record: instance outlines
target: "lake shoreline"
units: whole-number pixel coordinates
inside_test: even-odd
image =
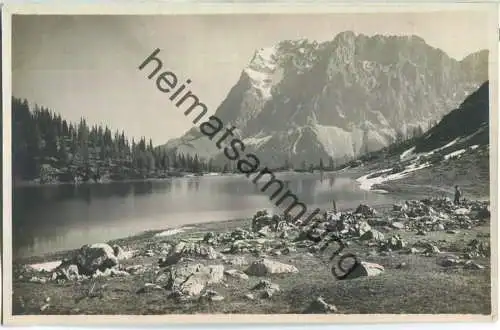
[[[202,175],[190,173],[179,175],[174,175],[166,177],[155,177],[140,179],[135,179],[113,180],[107,179],[99,182],[93,181],[82,182],[80,183],[55,181],[53,182],[46,182],[42,183],[35,180],[19,180],[12,183],[12,188],[37,187],[64,186],[79,186],[100,185],[120,183],[133,183],[167,181],[167,180],[187,178],[208,177],[223,177],[246,176],[246,174],[237,172],[238,173],[230,173],[215,172],[211,173],[206,173]],[[276,174],[284,174],[309,175],[320,174],[319,170],[312,173],[308,171],[303,172],[299,171],[290,170],[288,171],[272,171]],[[339,173],[346,169],[340,169],[342,170],[330,171],[323,171],[324,174]]]
[[[405,201],[401,199],[398,204],[390,205],[390,209],[369,205],[360,214],[363,220],[371,223],[369,231],[380,236],[360,240],[360,234],[353,232],[345,237],[349,252],[358,256],[365,264],[378,267],[379,273],[364,276],[360,274],[357,280],[332,278],[331,267],[334,262],[327,262],[330,251],[323,255],[314,241],[300,234],[313,229],[291,227],[261,234],[253,229],[253,222],[250,218],[189,225],[183,225],[186,231],[171,231],[171,235],[156,235],[163,230],[148,231],[122,239],[106,242],[114,249],[117,244],[123,251],[117,270],[89,277],[69,278],[60,282],[52,269],[65,257],[69,257],[74,250],[16,261],[13,266],[13,315],[71,315],[80,314],[111,315],[221,313],[253,314],[274,313],[310,313],[308,307],[319,297],[332,304],[343,314],[377,313],[392,314],[400,312],[422,314],[434,313],[487,314],[491,311],[490,255],[474,255],[469,261],[462,255],[484,251],[478,248],[470,252],[470,242],[486,242],[489,238],[490,220],[477,220],[476,214],[471,216],[473,223],[470,228],[458,220],[438,221],[452,226],[455,230],[429,227],[425,234],[425,243],[421,239],[417,220],[405,219],[405,229],[389,216]],[[164,279],[166,274],[183,275],[175,270],[188,266],[213,267],[221,270],[220,280],[204,284],[201,293],[184,293],[184,300],[177,298]],[[183,244],[204,246],[216,256],[198,254],[191,250],[169,267],[162,264],[174,250]],[[279,263],[294,270],[280,274],[256,273],[251,270],[264,259],[271,263]],[[456,265],[451,267],[435,258],[443,252],[456,255]],[[236,304],[229,304],[206,301],[205,292],[213,293]],[[263,282],[275,285],[279,289],[266,296],[261,292],[258,285]],[[424,204],[410,201],[409,208],[396,211],[412,213]],[[401,297],[406,290],[417,293],[402,302]],[[373,300],[365,297],[376,294],[378,303],[373,305]],[[463,301],[459,307],[448,303],[454,300]],[[468,200],[463,207],[470,207],[476,202]],[[252,249],[245,249],[246,244],[254,244]],[[438,208],[441,202],[435,201],[433,205]],[[389,243],[394,245],[394,249],[387,249]],[[239,279],[233,274],[243,274]],[[230,238],[226,242],[218,238]],[[452,205],[451,201],[443,202]]]

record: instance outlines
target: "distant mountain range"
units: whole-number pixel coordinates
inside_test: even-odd
[[[415,36],[368,36],[347,31],[339,34],[332,40],[322,43],[306,40],[291,40],[283,41],[271,47],[258,50],[215,113],[227,126],[232,125],[238,127],[238,134],[250,151],[254,152],[264,165],[280,166],[287,162],[298,165],[304,161],[316,163],[321,159],[343,159],[355,157],[365,152],[379,149],[392,143],[399,134],[405,134],[416,127],[426,129],[456,107],[470,94],[488,79],[488,51],[484,50],[470,55],[459,62],[440,50],[429,46],[422,38]],[[226,160],[214,143],[205,136],[195,127],[179,138],[168,141],[162,148],[186,154],[193,154],[223,162]]]

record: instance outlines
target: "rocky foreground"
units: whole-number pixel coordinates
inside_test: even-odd
[[[427,199],[419,201],[407,201],[402,204],[376,210],[363,204],[353,211],[334,212],[326,211],[307,224],[292,224],[286,217],[259,212],[251,220],[203,225],[170,232],[170,236],[164,233],[151,233],[115,242],[87,245],[68,254],[63,260],[37,265],[16,262],[13,271],[13,314],[165,314],[198,313],[457,313],[490,314],[490,273],[489,202],[463,200],[460,206],[453,205],[449,199]],[[338,264],[341,256],[348,253],[355,255],[359,262],[355,263]],[[339,254],[339,245],[346,246]]]

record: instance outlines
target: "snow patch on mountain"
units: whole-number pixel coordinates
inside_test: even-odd
[[[318,140],[325,150],[328,155],[332,157],[336,157],[338,155],[354,155],[353,146],[353,141],[352,132],[349,132],[341,128],[333,126],[326,126],[317,124],[312,128],[316,134]]]
[[[280,81],[282,77],[278,74],[277,69],[276,54],[277,48],[274,46],[272,47],[263,48],[256,52],[249,65],[243,71],[246,73],[250,80],[252,87],[259,92],[261,97],[266,100],[272,99],[272,95],[271,91],[272,87]]]
[[[255,148],[257,148],[268,142],[272,137],[271,135],[265,136],[260,136],[258,135],[256,136],[244,139],[242,142],[246,145],[250,145],[254,147]]]

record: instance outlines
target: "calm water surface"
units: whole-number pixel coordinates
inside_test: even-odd
[[[13,224],[14,258],[23,257],[76,248],[88,243],[102,242],[135,234],[148,230],[169,228],[190,224],[251,217],[258,210],[275,208],[269,197],[272,193],[272,187],[264,193],[245,176],[209,176],[140,182],[78,185],[15,187],[13,194]],[[331,202],[334,197],[338,208],[352,208],[364,201],[371,205],[393,203],[395,200],[393,196],[360,190],[355,180],[347,176],[332,178],[334,174],[288,174],[284,173],[276,176],[288,182],[288,188],[298,196],[308,207],[308,213],[317,208],[331,207]],[[261,186],[266,182],[263,177]]]

